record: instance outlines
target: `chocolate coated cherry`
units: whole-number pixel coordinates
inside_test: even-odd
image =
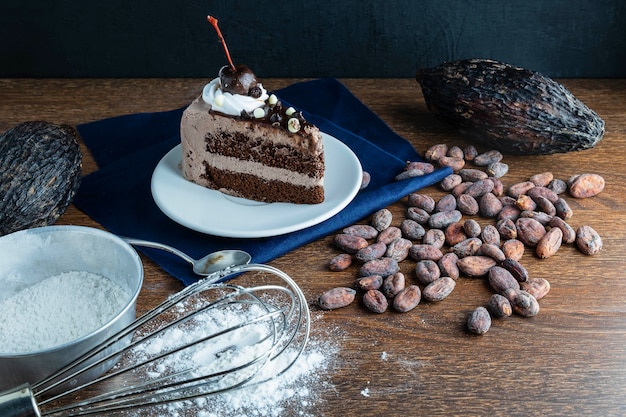
[[[225,92],[229,92],[233,94],[249,95],[252,89],[257,86],[257,82],[255,74],[245,65],[237,65],[234,71],[230,65],[226,65],[220,69],[219,74],[222,90]]]

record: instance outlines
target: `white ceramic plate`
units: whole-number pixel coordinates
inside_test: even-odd
[[[335,215],[351,202],[359,190],[362,180],[362,167],[356,155],[344,144],[330,135],[322,133],[325,153],[325,199],[323,203],[308,205],[285,203],[265,203],[229,196],[218,191],[205,188],[184,179],[180,167],[182,156],[181,144],[175,147],[163,157],[153,172],[151,184],[153,198],[160,209],[165,215],[180,224],[198,232],[225,237],[250,238],[274,236],[291,232],[315,225]]]

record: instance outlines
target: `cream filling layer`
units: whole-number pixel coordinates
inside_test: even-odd
[[[323,178],[316,179],[300,173],[295,172],[282,168],[270,167],[254,161],[242,161],[236,158],[213,154],[209,154],[205,156],[210,160],[212,166],[220,170],[236,173],[247,174],[256,176],[268,181],[277,181],[309,188],[317,186],[323,186],[324,182]]]

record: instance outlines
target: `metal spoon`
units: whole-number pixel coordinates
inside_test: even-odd
[[[246,252],[242,250],[222,250],[211,253],[198,260],[192,258],[183,252],[170,246],[160,243],[133,238],[120,236],[120,238],[131,245],[160,249],[169,252],[182,258],[193,266],[193,272],[202,276],[207,276],[215,272],[220,271],[228,267],[237,266],[247,264],[251,261],[251,256]]]

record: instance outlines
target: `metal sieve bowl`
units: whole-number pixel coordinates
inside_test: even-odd
[[[49,277],[70,271],[86,271],[107,277],[124,288],[128,296],[123,308],[103,326],[91,333],[49,349],[23,353],[0,352],[0,391],[12,388],[24,383],[34,383],[46,377],[99,344],[104,340],[134,320],[137,298],[143,282],[143,267],[137,252],[129,245],[115,235],[98,229],[79,226],[47,226],[17,232],[0,237],[0,303],[24,287],[33,285]],[[79,383],[95,378],[111,367],[116,361],[112,360],[89,371],[84,377],[72,382]]]

